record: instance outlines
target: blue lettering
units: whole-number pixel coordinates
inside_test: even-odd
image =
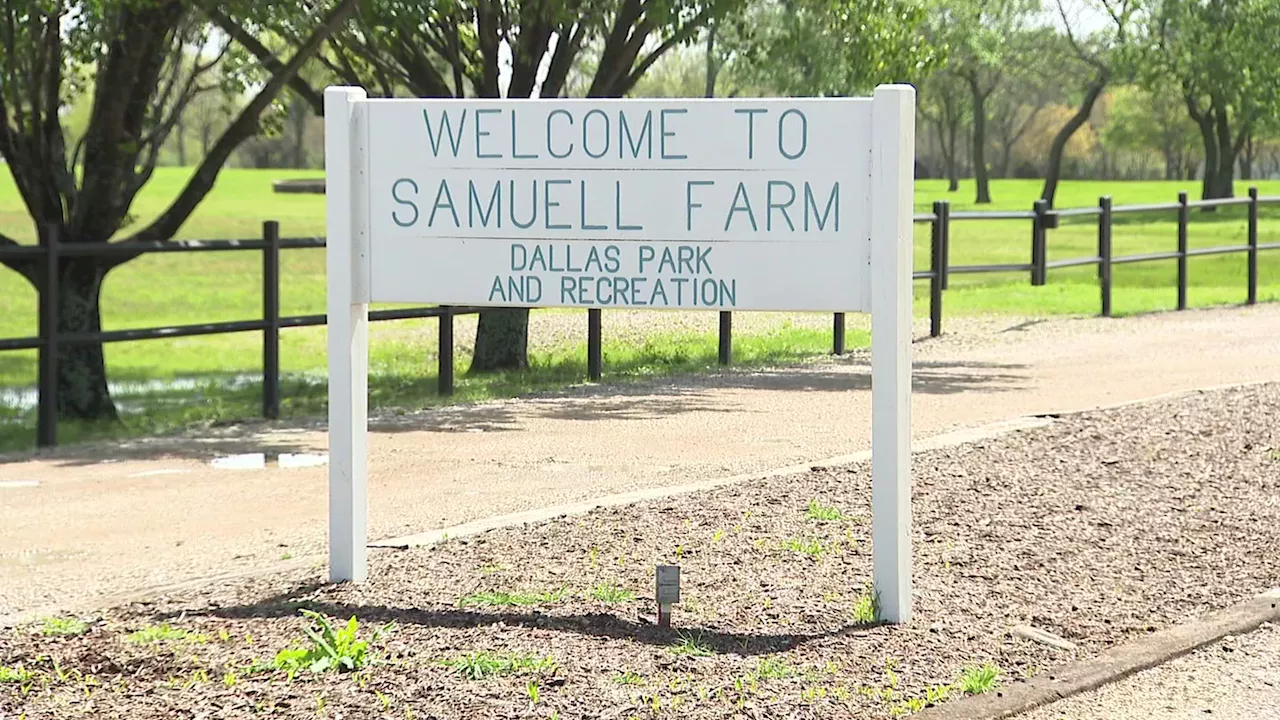
[[[724,227],[725,232],[729,231],[733,219],[736,212],[745,211],[750,222],[753,231],[758,231],[758,226],[754,216],[744,184],[739,182],[733,201],[733,205],[728,213]]]
[[[489,302],[494,302],[495,296],[501,301],[506,302],[507,298],[504,289],[501,276],[495,276],[488,299]]]
[[[714,181],[688,181],[686,189],[687,206],[686,211],[686,230],[692,232],[692,209],[698,207],[702,207],[702,204],[693,202],[692,197],[692,188],[696,185],[714,185]]]
[[[444,134],[447,134],[453,155],[456,159],[460,148],[460,143],[465,127],[467,110],[463,108],[459,124],[458,135],[454,135],[447,109],[441,111],[441,124],[444,132],[440,135],[436,135],[433,131],[428,111],[424,108],[423,116],[434,157],[438,157],[440,142]]]
[[[468,181],[469,185],[468,213],[469,227],[475,228],[475,216],[479,215],[481,227],[488,227],[489,221],[496,208],[496,227],[501,229],[501,208],[500,181],[496,181],[486,209],[481,210],[480,201],[474,181]]]
[[[511,271],[516,272],[523,271],[528,261],[528,253],[526,248],[521,244],[512,243],[510,247],[511,253]],[[516,260],[517,254],[517,249],[519,252],[519,261]]]
[[[568,118],[569,127],[573,127],[574,121],[573,116],[567,110],[561,109],[557,109],[550,112],[547,117],[547,145],[548,153],[553,157],[559,159],[563,159],[569,156],[573,152],[574,146],[572,142],[569,143],[568,148],[563,154],[558,154],[552,147],[552,119],[558,115],[562,115]]]
[[[619,158],[624,158],[624,147],[629,147],[633,158],[639,158],[639,151],[642,141],[646,146],[646,158],[652,159],[652,111],[645,111],[643,124],[640,129],[641,135],[638,142],[632,137],[625,113],[619,112]]]
[[[429,227],[434,227],[434,221],[436,213],[439,209],[447,208],[450,212],[456,227],[460,227],[460,221],[453,202],[446,180],[442,179],[438,188],[435,203],[430,214],[428,223]]]
[[[509,185],[510,189],[509,197],[510,215],[513,224],[517,227],[523,229],[528,229],[533,225],[536,219],[537,199],[537,181],[530,182],[532,192],[531,205],[531,213],[527,223],[520,222],[516,217],[515,186],[515,181],[511,180]]]
[[[492,108],[475,110],[475,120],[474,124],[475,130],[476,154],[476,158],[501,158],[501,153],[484,153],[481,149],[481,138],[492,134],[481,129],[481,120],[484,115],[495,114],[500,114],[501,110]]]
[[[622,202],[621,191],[621,181],[615,181],[615,229],[620,230],[636,231],[644,229],[642,225],[624,225],[621,219],[621,206]]]
[[[551,221],[551,208],[561,206],[561,202],[551,200],[551,187],[554,185],[569,185],[573,181],[565,179],[544,180],[544,220],[545,228],[549,230],[555,229],[558,230],[571,228],[571,224],[553,224]]]
[[[770,180],[767,184],[767,214],[766,227],[767,231],[772,231],[772,213],[775,208],[780,210],[790,230],[794,231],[795,227],[786,209],[796,200],[796,191],[791,182]],[[775,186],[784,187],[789,191],[789,198],[783,203],[774,203],[774,192]]]
[[[620,247],[615,245],[608,245],[605,249],[605,271],[611,273],[616,273],[620,268]]]
[[[834,224],[833,231],[839,232],[839,184],[837,180],[834,184],[825,207],[820,218],[817,217],[818,209],[816,201],[809,183],[805,181],[803,192],[805,200],[804,217],[804,230],[809,232],[810,222],[810,209],[812,209],[818,231],[824,230],[829,215],[834,211]]]
[[[807,118],[800,110],[793,108],[785,111],[781,114],[778,124],[778,142],[779,152],[788,159],[794,160],[802,156],[805,152],[807,148]],[[794,154],[788,152],[783,145],[784,128],[783,127],[785,121],[789,115],[795,115],[799,116],[801,123],[801,140],[800,149]]]
[[[512,159],[535,159],[539,157],[538,153],[528,154],[521,154],[517,148],[517,125],[516,108],[510,109],[511,129]]]
[[[646,245],[642,245],[639,249],[639,271],[644,274],[645,268],[645,264],[653,260],[655,256],[655,251],[653,247]]]
[[[742,108],[740,109],[735,109],[735,113],[740,114],[746,114],[748,121],[748,159],[754,159],[754,115],[758,113],[766,113],[769,111],[764,108]]]
[[[650,297],[648,305],[658,305],[657,299],[661,295],[661,305],[664,306],[670,305],[661,279],[654,279],[655,284],[653,292]]]
[[[411,188],[415,196],[419,191],[417,183],[411,179],[402,178],[395,181],[392,186],[392,191],[393,199],[396,203],[407,206],[412,209],[412,219],[406,221],[402,221],[399,216],[397,211],[393,210],[392,215],[393,222],[400,227],[409,227],[415,224],[419,217],[419,211],[416,203],[401,198],[398,193],[399,187],[402,183],[407,183]]]
[[[602,225],[588,224],[586,216],[587,199],[586,194],[587,181],[580,179],[580,227],[584,230],[606,230],[608,225]],[[594,254],[594,247],[592,251]]]
[[[583,128],[583,149],[590,158],[599,158],[604,156],[608,152],[610,141],[609,122],[608,117],[605,112],[599,109],[593,109],[584,115]],[[598,153],[593,152],[589,146],[589,122],[593,116],[597,116],[601,118],[605,124],[604,130],[602,134],[604,141],[604,148]]]
[[[576,290],[577,283],[574,278],[566,275],[561,275],[561,304],[577,303]]]
[[[662,109],[660,112],[660,132],[661,136],[660,145],[660,152],[662,159],[687,159],[687,155],[683,154],[668,154],[667,147],[666,138],[671,137],[675,137],[676,132],[668,132],[667,127],[667,117],[668,113],[675,114],[685,114],[688,110],[682,109]]]

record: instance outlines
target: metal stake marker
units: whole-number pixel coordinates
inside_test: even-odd
[[[668,566],[660,565],[656,567],[655,580],[655,597],[658,607],[658,625],[663,628],[670,628],[672,605],[680,601],[680,566]]]

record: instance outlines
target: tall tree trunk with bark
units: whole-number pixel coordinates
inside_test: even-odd
[[[1056,191],[1060,181],[1066,147],[1071,138],[1085,123],[1091,115],[1094,106],[1109,80],[1108,74],[1102,73],[1092,81],[1076,111],[1055,135],[1051,144],[1044,184],[1042,188],[1041,198],[1047,202],[1050,208],[1054,207]]]
[[[971,153],[976,186],[975,204],[988,204],[992,202],[990,191],[989,172],[985,160],[986,130],[986,116],[985,103],[990,91],[981,88],[977,78],[971,75],[967,77],[970,87],[972,99],[973,120]]]

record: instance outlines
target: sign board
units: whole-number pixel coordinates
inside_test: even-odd
[[[456,100],[368,99],[360,88],[328,88],[325,98],[330,396],[331,575],[334,580],[360,580],[366,573],[367,304],[371,302],[412,302],[481,306],[867,312],[872,313],[874,564],[882,615],[894,623],[909,618],[909,440],[912,200],[914,145],[914,90],[909,86],[881,86],[872,98],[718,100]]]

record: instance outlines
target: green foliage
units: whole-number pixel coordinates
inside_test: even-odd
[[[822,522],[836,522],[844,519],[844,516],[838,508],[834,506],[821,504],[817,499],[811,499],[806,510],[806,517],[811,520]]]
[[[468,680],[480,680],[494,676],[528,674],[553,670],[558,666],[550,656],[539,658],[528,655],[491,654],[484,651],[438,662]]]
[[[88,624],[76,617],[50,617],[44,619],[40,630],[41,634],[47,637],[60,636],[75,636],[83,634],[88,631]]]
[[[631,671],[614,674],[613,678],[615,682],[621,685],[639,685],[645,682],[644,678],[638,674]]]
[[[177,642],[181,641],[202,644],[208,641],[207,636],[189,631],[183,628],[173,627],[165,623],[160,625],[145,627],[126,636],[127,641],[136,644],[155,644],[165,642]]]
[[[858,624],[865,625],[874,624],[878,619],[879,608],[878,603],[878,599],[873,589],[869,589],[860,595],[853,609],[853,621]]]
[[[819,539],[813,538],[788,538],[782,542],[782,548],[789,551],[805,555],[816,560],[821,559],[824,553],[831,549],[831,547],[823,544]]]
[[[967,695],[976,695],[988,692],[996,687],[1000,673],[998,667],[990,663],[977,667],[967,668],[963,671],[959,680],[956,684],[957,688]]]
[[[15,666],[10,666],[0,665],[0,684],[16,684],[23,685],[32,682],[40,676],[39,672],[25,668],[21,663]]]
[[[608,603],[614,603],[629,602],[635,599],[635,594],[631,591],[611,583],[602,583],[593,588],[589,595],[596,600]]]
[[[713,655],[713,651],[701,633],[693,633],[679,632],[676,644],[672,646],[671,651],[676,654],[687,655],[698,657],[704,657]]]
[[[371,640],[359,640],[358,635],[358,619],[353,615],[344,627],[336,629],[327,617],[312,610],[302,609],[301,613],[312,621],[302,629],[309,644],[302,647],[294,647],[281,650],[274,658],[272,664],[275,669],[286,671],[291,678],[304,669],[316,674],[328,671],[353,672],[364,667],[369,660],[369,649],[371,642],[377,642],[390,628],[390,624],[375,631]]]
[[[792,677],[798,674],[798,671],[789,665],[784,658],[778,657],[768,657],[760,660],[757,667],[756,673],[760,678],[767,679],[782,679]]]
[[[751,91],[745,94],[803,96],[846,96],[864,93],[881,82],[917,82],[940,60],[938,50],[922,33],[926,16],[924,4],[913,0],[759,0],[722,24],[721,41],[732,61],[725,71]]]
[[[539,592],[501,591],[502,590],[476,592],[465,596],[458,600],[459,607],[514,607],[539,605],[557,602],[565,598],[567,594],[563,588],[552,591]]]

